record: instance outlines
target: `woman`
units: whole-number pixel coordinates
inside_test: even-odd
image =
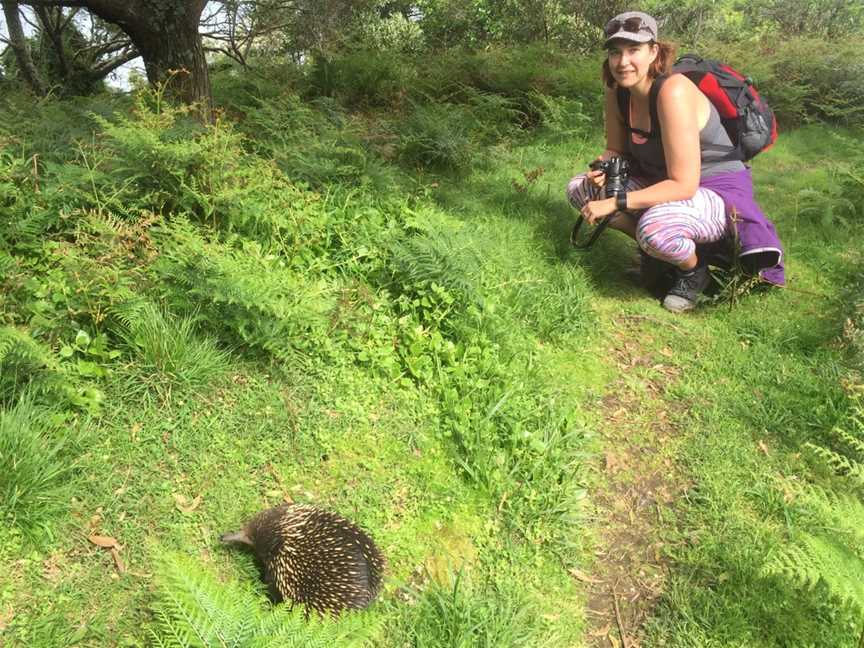
[[[674,47],[657,39],[657,22],[643,12],[627,12],[614,17],[605,27],[607,56],[602,69],[606,87],[606,149],[599,159],[623,156],[630,158],[634,168],[625,193],[611,198],[603,198],[603,171],[591,171],[573,178],[566,189],[570,201],[590,224],[609,216],[609,226],[634,237],[643,253],[643,272],[650,271],[657,259],[675,267],[675,282],[662,303],[669,311],[682,312],[694,308],[698,297],[710,281],[706,260],[697,254],[697,245],[719,242],[729,232],[727,213],[744,211],[762,239],[752,249],[754,267],[769,283],[783,284],[782,251],[772,227],[754,201],[750,170],[731,152],[735,149],[713,104],[684,74],[669,74],[674,57]]]

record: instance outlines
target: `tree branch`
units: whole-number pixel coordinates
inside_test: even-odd
[[[134,49],[126,53],[118,56],[101,64],[92,70],[89,75],[93,80],[100,80],[119,67],[139,57],[138,51]]]
[[[87,7],[87,0],[16,0],[18,4],[34,7]]]

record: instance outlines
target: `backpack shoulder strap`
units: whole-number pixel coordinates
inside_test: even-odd
[[[661,87],[668,77],[667,75],[661,75],[656,77],[649,93],[649,110],[651,121],[651,132],[649,137],[660,137],[661,128],[658,109],[658,98]]]
[[[617,86],[616,92],[617,105],[621,116],[628,131],[630,130],[629,113],[629,108],[630,94],[629,90]]]
[[[629,90],[618,87],[616,91],[616,96],[618,108],[628,132],[636,131],[641,135],[650,138],[660,138],[660,125],[658,109],[657,105],[659,92],[662,85],[668,77],[666,74],[656,77],[649,93],[649,109],[651,121],[651,132],[647,133],[638,129],[633,129],[629,121],[630,94]]]

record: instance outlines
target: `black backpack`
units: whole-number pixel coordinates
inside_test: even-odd
[[[706,59],[689,54],[679,58],[672,67],[672,73],[684,73],[706,96],[714,105],[734,147],[727,158],[748,161],[774,144],[777,138],[777,125],[773,112],[759,94],[752,81],[731,67],[716,60]],[[652,87],[649,104],[652,122],[652,136],[659,135],[659,120],[657,116],[657,96],[664,77],[659,77]],[[624,119],[629,122],[627,104],[629,92],[618,90],[618,105]]]

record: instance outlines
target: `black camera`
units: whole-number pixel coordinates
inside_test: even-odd
[[[619,156],[614,156],[607,160],[596,160],[589,165],[591,170],[600,170],[605,174],[604,193],[605,198],[615,197],[620,193],[625,192],[630,173],[630,164],[628,160]],[[581,250],[586,250],[591,247],[605,228],[609,221],[608,217],[604,218],[597,226],[586,242],[582,243],[578,241],[578,234],[584,218],[580,215],[571,233],[570,240],[574,247]]]
[[[592,170],[601,170],[605,175],[604,198],[615,197],[618,193],[626,191],[627,182],[630,174],[630,164],[627,159],[619,156],[614,156],[607,160],[596,160],[589,165]]]

